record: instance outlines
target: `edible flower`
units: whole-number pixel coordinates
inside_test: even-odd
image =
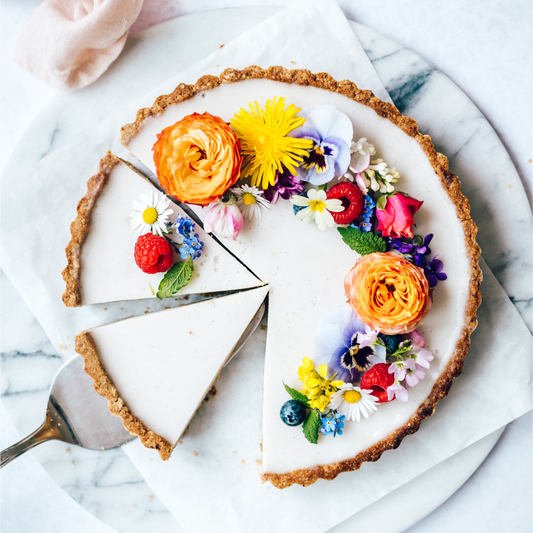
[[[207,233],[211,232],[220,237],[225,238],[232,237],[235,241],[244,224],[243,217],[236,202],[236,197],[230,193],[225,193],[220,200],[210,208],[204,220],[204,228]]]
[[[326,191],[322,190],[310,189],[307,194],[307,197],[298,195],[292,195],[291,202],[298,207],[304,207],[296,215],[297,218],[308,224],[314,220],[317,224],[319,229],[323,230],[327,227],[333,227],[335,223],[330,211],[335,212],[340,212],[344,210],[341,199],[327,199]]]
[[[133,202],[131,215],[131,226],[135,231],[137,235],[143,235],[150,232],[161,236],[165,233],[167,228],[168,216],[173,213],[173,209],[167,209],[171,202],[161,193],[155,189],[151,189],[141,194],[138,201]]]
[[[292,104],[285,110],[285,99],[274,97],[274,100],[268,100],[263,110],[256,101],[254,106],[249,103],[250,113],[242,108],[231,120],[230,125],[235,131],[242,145],[242,153],[244,158],[242,176],[246,177],[251,176],[251,184],[265,189],[275,183],[276,172],[283,171],[283,167],[289,170],[291,174],[295,175],[297,166],[303,161],[303,157],[307,154],[306,150],[312,146],[312,142],[306,139],[299,139],[287,136],[291,131],[305,123],[305,118],[295,116],[300,109]]]
[[[207,113],[201,114],[193,113],[162,131],[153,147],[156,172],[160,183],[167,193],[186,203],[201,205],[206,205],[217,201],[229,187],[233,186],[239,178],[242,160],[240,143],[236,135],[222,119]]]
[[[348,302],[363,323],[388,335],[392,335],[411,332],[422,322],[431,307],[431,300],[429,296],[429,286],[423,270],[407,261],[390,253],[373,253],[361,257],[347,275],[344,282]]]
[[[341,386],[333,396],[329,407],[337,411],[346,417],[346,419],[359,422],[362,416],[367,418],[377,410],[378,399],[372,395],[371,391],[349,383]]]
[[[299,379],[303,384],[303,388],[300,392],[309,398],[309,404],[312,409],[317,409],[322,412],[329,403],[333,394],[344,382],[340,380],[334,380],[334,374],[331,378],[327,378],[327,365],[321,364],[318,368],[317,372],[312,361],[307,356],[303,360],[303,365],[299,367],[298,371]]]
[[[381,197],[377,204],[376,216],[379,222],[377,229],[382,232],[382,237],[389,237],[398,238],[402,237],[413,238],[413,234],[412,227],[414,223],[413,215],[417,212],[423,202],[417,200],[405,194],[400,193],[396,193],[387,197]]]
[[[171,228],[175,228],[181,245],[178,249],[181,259],[186,260],[189,256],[193,259],[199,258],[203,252],[204,243],[199,240],[199,234],[194,233],[195,225],[193,221],[187,216],[182,216],[178,215],[175,223],[171,225]],[[175,246],[174,242],[170,241],[171,244]]]
[[[376,152],[374,145],[368,142],[366,137],[363,137],[356,142],[352,140],[350,150],[351,155],[350,170],[356,174],[364,171],[369,167],[371,158]]]
[[[406,402],[408,399],[408,393],[406,388],[404,388],[398,380],[395,380],[394,383],[387,388],[388,401],[393,401],[391,400],[396,399],[401,402]]]
[[[441,261],[435,256],[424,269],[424,272],[428,281],[430,289],[432,289],[437,286],[438,282],[442,281],[447,279],[447,275],[442,271],[443,267],[443,262]]]
[[[360,381],[362,374],[374,364],[386,362],[386,348],[376,342],[378,331],[372,331],[370,327],[362,323],[352,309],[347,305],[331,311],[325,315],[319,324],[312,346],[312,356],[314,361],[318,363],[324,363],[328,365],[328,372],[335,375],[345,382],[356,382]]]
[[[304,191],[305,186],[303,181],[296,176],[293,176],[286,168],[281,171],[277,171],[274,184],[269,185],[267,189],[264,192],[264,198],[272,204],[276,204],[279,198],[287,200],[293,195],[297,195]]]
[[[234,188],[230,191],[237,197],[237,203],[244,217],[250,219],[254,217],[259,218],[261,217],[261,213],[263,209],[269,209],[271,204],[262,197],[263,192],[256,187],[244,184],[240,187]]]
[[[335,177],[341,177],[346,171],[350,162],[350,146],[353,135],[353,127],[349,118],[333,106],[329,105],[316,105],[305,108],[298,114],[305,119],[305,126],[297,128],[291,133],[292,137],[308,140],[312,142],[312,148],[304,157],[302,164],[297,169],[298,177],[315,185],[322,185],[327,183]]]

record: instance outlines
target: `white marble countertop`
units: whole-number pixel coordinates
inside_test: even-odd
[[[348,18],[367,25],[419,54],[453,80],[479,108],[495,129],[514,162],[531,204],[533,187],[532,170],[532,38],[532,11],[530,3],[523,0],[475,0],[467,4],[454,0],[445,3],[384,0],[377,11],[375,2],[360,0],[356,3],[340,0],[340,4]],[[531,415],[526,415],[509,425],[493,451],[479,469],[451,499],[411,529],[410,533],[429,531],[488,531],[513,530],[519,532],[531,531]],[[113,531],[70,498],[48,475],[32,455],[28,453],[2,471],[2,529],[6,532],[28,532],[98,531],[105,533]],[[12,50],[23,25],[40,1],[16,2],[12,0],[2,2],[1,37],[2,41],[1,58],[2,79],[1,110],[2,121],[1,142],[2,168],[22,135],[34,118],[57,90],[11,62]],[[25,339],[1,343],[2,354],[17,352],[34,354],[36,362],[44,367],[56,365],[54,350],[24,304],[3,276],[2,281],[2,313],[17,314]],[[206,9],[244,5],[289,5],[291,1],[199,0],[146,0],[142,12],[131,32],[138,31],[167,19]],[[4,448],[21,438],[2,409],[2,431],[0,445]],[[2,392],[11,386],[2,375]],[[153,506],[152,513],[164,515],[164,510]],[[503,502],[513,502],[512,514]],[[90,499],[91,495],[79,495],[81,499]],[[4,357],[3,365],[9,364],[9,357]]]

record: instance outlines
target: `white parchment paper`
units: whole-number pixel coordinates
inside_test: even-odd
[[[474,334],[462,377],[454,385],[451,396],[439,404],[436,414],[424,422],[420,431],[405,440],[397,451],[386,453],[376,464],[364,464],[358,473],[343,474],[334,482],[320,481],[307,489],[297,486],[281,491],[269,485],[260,484],[262,375],[264,352],[264,331],[258,330],[244,351],[225,369],[217,383],[218,396],[202,406],[169,462],[162,463],[157,456],[134,441],[124,449],[181,525],[189,532],[218,531],[290,531],[323,532],[435,465],[531,409],[531,335],[489,269],[482,262],[485,278],[482,289],[484,301],[478,314],[480,326]],[[301,1],[239,37],[194,67],[183,72],[42,161],[37,174],[9,180],[4,186],[4,221],[2,245],[4,269],[59,351],[66,357],[73,355],[73,338],[80,331],[99,324],[169,305],[155,300],[133,303],[118,303],[67,310],[60,301],[64,286],[61,274],[66,262],[63,250],[70,238],[69,226],[75,215],[75,206],[84,193],[87,180],[96,170],[98,161],[109,149],[121,156],[126,154],[118,142],[119,127],[133,120],[137,109],[151,105],[156,96],[172,91],[179,82],[193,83],[205,73],[216,74],[228,67],[283,65],[288,68],[307,68],[313,72],[327,71],[337,79],[348,78],[386,100],[391,101],[339,7],[331,0]],[[20,216],[20,198],[24,198],[24,216]]]

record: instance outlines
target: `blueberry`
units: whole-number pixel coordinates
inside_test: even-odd
[[[286,424],[290,426],[295,426],[299,425],[303,423],[306,417],[306,408],[304,404],[296,400],[289,400],[283,404],[280,413],[281,420]]]
[[[379,336],[383,341],[386,347],[388,352],[391,354],[395,353],[398,349],[400,342],[402,342],[403,338],[401,334],[391,336],[383,334],[379,334]]]

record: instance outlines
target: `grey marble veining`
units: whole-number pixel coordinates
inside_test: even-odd
[[[456,86],[422,59],[364,26],[354,25],[359,37],[380,76],[400,110],[418,120],[422,132],[430,134],[438,150],[448,154],[452,171],[462,178],[464,190],[471,202],[473,216],[480,227],[479,240],[487,262],[531,329],[531,280],[524,279],[524,273],[531,273],[531,248],[523,249],[522,240],[530,231],[531,215],[514,169],[503,147],[490,126],[476,108]],[[121,449],[102,454],[72,447],[67,452],[65,444],[53,442],[38,447],[34,453],[50,475],[70,494],[94,514],[120,531],[140,531],[149,527],[171,532],[181,530],[158,499],[150,496],[150,490]],[[29,433],[42,422],[50,382],[62,361],[9,282],[2,278],[3,337],[2,342],[2,399],[21,434]],[[6,174],[31,172],[38,161],[95,123],[120,104],[124,96],[123,92],[110,89],[110,76],[117,76],[125,83],[131,76],[128,62],[133,54],[143,56],[148,70],[151,55],[140,36],[129,42],[124,54],[101,80],[86,90],[64,96],[58,96],[36,120],[7,166]],[[196,32],[210,30],[211,40],[196,39],[197,45],[188,56],[175,58],[174,72],[182,70],[228,40],[227,29],[208,23],[204,28],[195,28]],[[128,99],[133,99],[164,80],[142,75],[127,91]],[[274,12],[271,7],[254,16],[258,22]],[[243,29],[235,20],[229,27],[235,36]],[[169,34],[152,32],[152,39],[168,40]],[[178,47],[188,36],[181,34],[176,37]],[[80,112],[73,114],[68,111],[70,105],[77,106]],[[29,142],[33,148],[33,155],[28,155],[26,147]],[[476,175],[485,178],[482,182],[476,181]]]

